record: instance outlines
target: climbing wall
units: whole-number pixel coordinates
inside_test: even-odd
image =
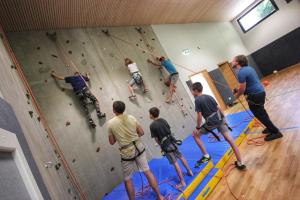
[[[178,81],[175,101],[171,104],[163,103],[168,89],[163,82],[164,73],[147,63],[147,59],[152,57],[149,52],[159,55],[166,55],[150,26],[142,27],[139,33],[134,27],[107,28],[114,38],[104,35],[101,28],[61,30],[56,30],[56,43],[46,37],[46,32],[52,33],[55,31],[17,32],[7,34],[13,49],[21,65],[42,110],[72,170],[89,199],[99,199],[109,192],[123,180],[120,164],[120,159],[117,145],[112,146],[108,144],[107,127],[107,121],[114,116],[112,110],[112,104],[114,100],[122,100],[127,104],[126,113],[134,115],[138,119],[145,131],[143,138],[148,150],[147,155],[149,159],[161,156],[160,150],[151,138],[149,129],[150,121],[148,111],[151,106],[158,106],[161,110],[161,116],[168,120],[177,138],[182,139],[189,136],[195,125],[193,104],[182,84]],[[82,72],[89,72],[91,76],[91,90],[100,101],[100,107],[107,115],[106,119],[98,120],[94,110],[92,116],[97,125],[96,129],[91,129],[88,125],[84,112],[70,86],[62,81],[55,81],[50,75],[52,70],[63,76],[73,75],[75,67]],[[128,100],[129,93],[127,87],[128,82],[131,78],[124,64],[124,57],[128,57],[137,63],[150,90],[149,94],[145,94],[140,90],[136,89],[137,101]]]

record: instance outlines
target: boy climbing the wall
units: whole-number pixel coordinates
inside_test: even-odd
[[[132,77],[132,78],[128,85],[128,88],[131,94],[132,95],[128,97],[133,100],[137,97],[136,96],[134,92],[133,86],[135,85],[142,86],[144,90],[144,93],[148,92],[148,89],[147,89],[142,76],[138,68],[136,63],[134,63],[131,59],[127,58],[125,60],[125,67],[126,65],[128,69]]]
[[[187,163],[186,159],[184,157],[179,151],[177,146],[180,141],[177,140],[172,136],[170,127],[168,123],[165,119],[161,118],[159,118],[159,109],[155,107],[153,107],[149,110],[150,116],[150,117],[153,121],[150,126],[151,136],[151,137],[155,139],[156,141],[160,146],[164,156],[168,159],[170,164],[173,165],[179,177],[180,181],[180,183],[176,185],[176,188],[179,189],[186,186],[186,184],[180,167],[177,161],[179,159],[182,163],[186,169],[189,176],[193,176],[193,174]]]
[[[135,200],[135,193],[134,186],[132,180],[132,175],[137,167],[139,171],[143,172],[147,179],[150,185],[156,194],[159,200],[163,200],[164,198],[160,193],[156,179],[149,168],[144,145],[139,138],[145,134],[142,128],[136,119],[136,118],[130,115],[123,114],[126,107],[123,101],[115,101],[113,104],[113,111],[116,116],[108,122],[108,127],[109,143],[113,146],[118,141],[121,158],[121,163],[123,171],[125,186],[129,199],[130,200]]]
[[[89,100],[94,104],[97,114],[98,118],[104,118],[106,115],[100,111],[99,103],[97,99],[91,92],[86,83],[90,81],[90,79],[87,73],[86,76],[82,75],[78,72],[74,72],[74,76],[63,77],[56,74],[55,71],[52,71],[51,76],[56,79],[59,80],[63,80],[67,83],[70,83],[76,95],[79,99],[86,113],[89,123],[92,128],[95,128],[96,126],[91,116],[90,112],[88,108],[88,104]]]
[[[205,94],[202,94],[203,88],[202,84],[199,82],[197,82],[192,85],[192,93],[195,98],[195,110],[197,113],[197,123],[196,128],[193,132],[193,137],[196,143],[202,152],[204,156],[196,163],[195,167],[199,167],[203,163],[205,163],[211,160],[211,158],[206,149],[201,139],[201,135],[206,133],[211,132],[216,129],[222,134],[224,138],[230,145],[234,152],[237,159],[235,162],[235,166],[240,170],[245,170],[246,166],[243,164],[241,156],[237,146],[232,138],[229,133],[224,113],[219,107],[217,103],[213,97]],[[201,125],[203,116],[205,119],[205,124]]]
[[[156,59],[159,63],[154,62],[149,59],[147,61],[155,66],[159,67],[163,67],[162,66],[168,71],[169,75],[167,79],[168,80],[165,80],[166,85],[169,85],[169,96],[167,96],[166,101],[166,103],[170,103],[172,102],[172,98],[175,90],[176,90],[176,84],[179,78],[179,75],[177,71],[175,66],[174,65],[170,60],[171,59],[167,59],[164,57],[159,57],[161,58],[156,58]]]

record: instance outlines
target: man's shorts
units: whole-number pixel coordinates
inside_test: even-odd
[[[168,79],[169,79],[170,83],[174,85],[176,84],[179,78],[179,74],[177,73],[173,74],[171,74]]]
[[[229,131],[227,126],[225,124],[225,120],[222,120],[221,124],[217,126],[207,126],[205,127],[209,130],[212,130],[217,129],[219,133],[220,132],[222,134],[224,134]],[[198,134],[202,135],[203,134],[207,134],[211,132],[209,132],[202,126],[198,133]]]
[[[143,172],[147,171],[150,169],[148,163],[147,157],[146,156],[146,152],[143,152],[140,156],[136,157],[136,159],[132,161],[124,161],[122,160],[121,164],[122,166],[123,174],[125,181],[131,179],[132,175],[136,170],[136,167],[139,171]],[[141,143],[137,145],[137,146],[139,150],[143,150],[144,147],[142,143]],[[136,153],[137,155],[137,152]]]
[[[181,152],[180,152],[177,150],[174,151],[169,153],[166,153],[165,155],[168,160],[170,164],[174,164],[178,159],[182,158],[182,156]]]

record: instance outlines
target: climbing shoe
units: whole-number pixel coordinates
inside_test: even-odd
[[[92,128],[96,128],[96,125],[92,119],[89,119],[89,123]]]
[[[105,113],[97,112],[98,119],[99,118],[105,118],[106,116],[106,114]]]
[[[200,160],[199,159],[195,165],[195,169],[196,168],[200,167],[200,165],[208,162],[212,159],[211,158],[210,156],[208,157],[203,156]]]
[[[282,137],[283,137],[282,133],[280,132],[276,133],[271,133],[267,135],[264,139],[266,141],[270,141],[281,138]]]
[[[241,170],[246,170],[246,165],[242,164],[237,161],[234,162],[236,163],[234,163],[237,169],[243,171]]]

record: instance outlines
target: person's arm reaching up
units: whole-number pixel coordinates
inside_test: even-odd
[[[159,68],[163,66],[159,63],[156,63],[153,61],[149,59],[148,58],[147,62]]]
[[[51,74],[52,77],[58,80],[64,80],[64,77],[60,76],[55,73],[55,71],[52,71]]]

